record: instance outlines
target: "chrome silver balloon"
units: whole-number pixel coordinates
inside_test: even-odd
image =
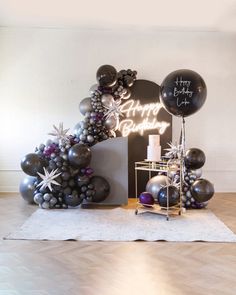
[[[153,177],[152,177],[148,182],[146,186],[146,191],[152,194],[155,200],[156,199],[157,199],[158,194],[161,188],[167,185],[168,183],[168,177],[164,175],[158,175]]]
[[[87,111],[88,112],[91,112],[93,110],[90,97],[86,97],[88,98],[85,98],[81,101],[79,105],[79,109],[82,115],[85,115]]]
[[[23,199],[29,203],[34,203],[34,194],[36,187],[35,182],[36,184],[37,179],[36,177],[28,176],[21,181],[19,189],[22,197],[23,197]]]
[[[194,170],[190,170],[192,171],[190,172],[198,178],[200,178],[202,175],[202,170],[200,167],[199,169]]]
[[[107,129],[112,130],[117,130],[118,126],[118,118],[114,116],[110,116],[112,117],[108,117],[105,121],[104,124]]]
[[[98,89],[98,84],[95,84],[91,86],[89,90],[89,92],[93,92]]]
[[[104,107],[109,108],[111,108],[114,102],[114,97],[110,94],[103,94],[101,97],[101,101]]]

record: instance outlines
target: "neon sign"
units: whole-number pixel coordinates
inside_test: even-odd
[[[157,116],[159,112],[162,107],[161,103],[157,102],[158,103],[151,103],[142,105],[139,100],[132,100],[132,99],[125,102],[124,104],[120,105],[119,109],[126,117],[126,119],[120,121],[118,129],[119,129],[123,136],[127,136],[131,133],[138,132],[143,136],[144,131],[149,130],[158,129],[159,133],[162,134],[164,133],[168,126],[170,126],[170,123],[163,121],[158,121]],[[141,117],[141,122],[136,122],[138,121],[137,117]]]

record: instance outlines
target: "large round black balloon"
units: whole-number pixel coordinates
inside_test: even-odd
[[[36,188],[35,184],[37,180],[37,178],[36,177],[28,176],[21,181],[19,189],[20,193],[24,200],[31,204],[35,203],[34,200],[34,196],[35,188]]]
[[[83,200],[81,198],[80,199],[78,195],[67,195],[64,197],[64,201],[66,205],[73,207],[75,207],[81,204]]]
[[[78,143],[71,147],[68,154],[68,159],[71,165],[78,168],[84,168],[88,166],[91,160],[91,151],[86,145]]]
[[[101,202],[105,200],[108,196],[110,192],[110,186],[106,179],[100,176],[93,176],[91,179],[90,183],[93,184],[95,193],[92,197],[92,201],[95,202]]]
[[[199,110],[203,105],[206,99],[207,94],[207,90],[205,82],[199,74],[191,70],[186,69],[182,69],[170,73],[164,80],[161,85],[160,94],[160,99],[166,110],[171,114],[177,116],[186,117],[193,114]]]
[[[112,87],[116,84],[117,80],[117,72],[115,68],[113,66],[109,65],[102,65],[97,71],[96,78],[97,76],[97,80],[100,86],[105,87]]]
[[[158,202],[161,207],[167,207],[167,198],[169,192],[169,207],[171,207],[177,205],[180,199],[180,194],[179,190],[176,186],[170,185],[161,188],[158,194]]]
[[[205,202],[209,200],[213,197],[214,193],[214,187],[212,183],[205,179],[199,178],[201,179],[197,179],[191,186],[190,190],[192,195],[196,201],[196,202],[200,203]]]
[[[27,154],[22,160],[21,163],[21,167],[23,171],[27,174],[31,176],[35,176],[39,175],[36,173],[40,172],[43,172],[43,166],[45,165],[44,161],[40,158],[40,156],[34,153],[29,153],[31,154]]]
[[[197,148],[189,148],[191,149],[187,150],[184,159],[185,165],[187,169],[197,169],[202,168],[205,163],[205,159],[206,161],[205,155],[203,151]]]

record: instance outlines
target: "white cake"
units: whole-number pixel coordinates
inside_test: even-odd
[[[149,145],[147,147],[147,160],[150,161],[160,161],[161,159],[161,152],[160,139],[160,135],[149,135]]]

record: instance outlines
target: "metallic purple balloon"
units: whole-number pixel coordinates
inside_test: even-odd
[[[149,205],[153,205],[154,203],[154,198],[151,193],[146,192],[142,192],[139,196],[139,202],[142,204]]]

